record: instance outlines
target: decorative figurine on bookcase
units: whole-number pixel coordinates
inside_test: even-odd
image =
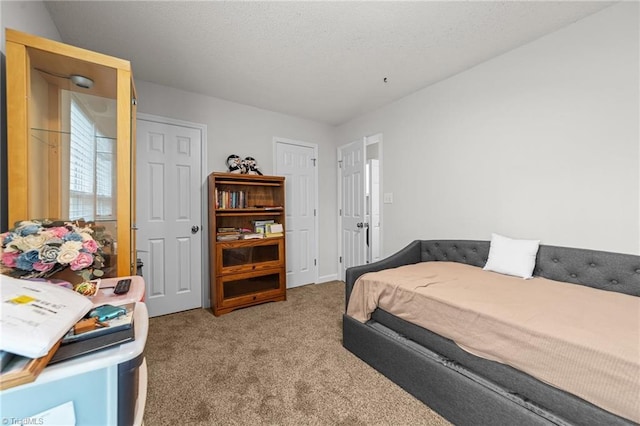
[[[228,173],[243,174],[247,172],[245,168],[244,163],[238,155],[233,154],[228,156],[226,163],[228,167]]]
[[[245,173],[252,175],[263,175],[263,174],[259,169],[257,162],[253,157],[246,157],[243,162],[243,163],[245,167]]]

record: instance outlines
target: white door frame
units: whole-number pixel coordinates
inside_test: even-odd
[[[342,264],[341,260],[344,255],[343,251],[342,232],[342,215],[340,214],[342,207],[342,175],[339,162],[342,161],[342,149],[353,142],[350,142],[337,147],[337,153],[336,157],[338,162],[336,163],[337,183],[337,204],[338,208],[337,212],[337,235],[338,255],[336,259],[337,275],[339,280],[343,280],[346,278],[342,274]],[[365,147],[374,144],[378,143],[378,148],[380,195],[379,199],[383,200],[383,163],[382,144],[383,136],[381,132],[370,136],[365,136]],[[383,229],[383,210],[384,203],[381,201],[380,212],[380,248],[381,258],[385,258],[383,247],[384,236]],[[365,163],[367,161],[365,152]]]
[[[201,285],[202,308],[210,308],[209,285],[209,277],[207,272],[209,268],[208,237],[209,239],[208,224],[208,209],[207,172],[207,125],[199,123],[190,122],[178,119],[155,115],[137,112],[136,115],[136,120],[142,120],[159,123],[194,128],[200,130],[202,136],[201,151],[200,155],[201,161],[201,174],[200,178],[201,186],[200,196],[201,214],[201,221],[200,228],[202,232],[201,247],[201,252],[203,255],[201,265]]]
[[[273,170],[276,171],[277,165],[277,144],[281,143],[300,146],[313,149],[313,155],[316,160],[316,164],[314,168],[315,194],[314,205],[315,203],[316,213],[314,217],[315,239],[313,250],[314,250],[314,259],[318,259],[318,262],[313,266],[314,270],[313,277],[314,275],[314,283],[318,283],[319,270],[319,190],[318,171],[319,167],[318,146],[317,144],[284,138],[274,137],[273,140]]]
[[[379,250],[381,259],[385,259],[383,246],[384,244],[384,232],[383,234],[384,225],[383,214],[384,216],[383,187],[383,133],[377,133],[366,138],[366,145],[378,144],[378,154],[377,158],[379,162],[379,209],[380,231]]]

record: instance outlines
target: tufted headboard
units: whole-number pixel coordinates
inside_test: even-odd
[[[640,296],[640,256],[583,249],[541,245],[538,252],[534,272],[534,276],[588,286],[604,290],[613,291],[636,296]],[[419,242],[421,249],[421,261],[453,261],[483,267],[488,257],[490,241],[454,240],[424,240]]]

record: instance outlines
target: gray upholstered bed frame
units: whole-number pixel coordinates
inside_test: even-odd
[[[569,424],[582,425],[628,425],[633,423],[593,405],[575,396],[543,383],[509,366],[476,357],[462,350],[451,341],[427,330],[409,323],[378,308],[368,323],[364,324],[343,315],[343,346],[349,350],[447,419],[457,425],[527,425]],[[640,256],[571,248],[540,245],[534,275],[558,281],[563,281],[636,296],[640,296]],[[365,273],[425,261],[454,261],[482,267],[486,262],[489,250],[489,241],[447,240],[413,242],[395,254],[378,262],[348,269],[346,273],[346,302],[358,277]]]

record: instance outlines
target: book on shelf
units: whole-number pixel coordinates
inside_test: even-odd
[[[284,207],[281,206],[273,205],[266,206],[268,205],[256,205],[255,207],[269,211],[276,210],[280,210]]]
[[[242,234],[242,238],[246,240],[251,239],[260,239],[264,238],[264,234],[260,233],[244,233],[246,234]]]
[[[241,234],[239,233],[234,233],[232,234],[227,234],[217,235],[217,238],[216,236],[217,241],[231,241],[238,240],[241,238]]]
[[[260,233],[265,234],[266,232],[266,227],[268,224],[272,224],[276,222],[273,220],[255,220],[253,221],[252,221],[254,228],[254,232],[256,233]]]
[[[24,356],[18,355],[4,351],[0,351],[0,361],[1,365],[0,372],[0,390],[4,390],[13,387],[35,381],[39,375],[49,362],[59,347],[61,341],[58,341],[49,351],[47,354],[39,358],[29,358]]]
[[[278,223],[277,223],[266,224],[265,235],[267,238],[274,237],[280,237],[284,236],[284,234],[283,225]]]
[[[245,191],[234,191],[222,190],[215,187],[215,204],[217,209],[246,208],[248,207],[248,193]]]
[[[125,329],[129,329],[133,327],[133,321],[135,306],[135,302],[132,302],[121,306],[126,309],[126,313],[116,318],[102,322],[97,324],[97,327],[91,330],[82,332],[77,325],[70,329],[66,335],[62,339],[61,343],[62,345],[93,338],[112,333]]]
[[[219,227],[218,226],[217,231],[218,234],[235,233],[239,232],[239,229],[234,227]]]
[[[266,229],[267,233],[283,233],[283,225],[278,223],[272,223],[266,225]]]

